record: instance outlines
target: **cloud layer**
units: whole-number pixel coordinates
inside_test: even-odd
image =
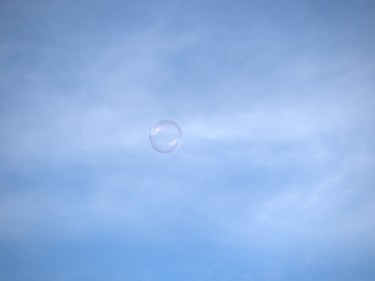
[[[375,218],[374,169],[374,52],[374,39],[368,34],[374,24],[373,5],[368,1],[337,3],[280,1],[228,3],[167,1],[163,3],[115,1],[94,3],[63,1],[38,1],[31,7],[20,1],[2,3],[0,42],[0,248],[7,263],[0,271],[0,278],[22,280],[17,260],[26,259],[23,272],[36,280],[266,280],[372,280],[373,275]],[[154,122],[170,118],[181,126],[184,136],[181,147],[171,155],[160,155],[148,143],[149,131]],[[44,273],[36,269],[50,263],[52,270]],[[76,260],[78,251],[86,262]]]

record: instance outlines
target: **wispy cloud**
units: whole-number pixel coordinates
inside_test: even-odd
[[[111,5],[119,9],[112,18],[105,13],[109,8],[99,2],[93,5],[101,24],[89,16],[83,3],[73,11],[63,3],[49,3],[44,12],[41,4],[29,8],[19,4],[9,4],[7,16],[3,19],[14,31],[0,35],[4,42],[0,43],[0,90],[2,98],[0,105],[0,242],[17,244],[29,241],[42,244],[44,238],[59,241],[84,239],[90,242],[93,237],[122,237],[115,241],[126,244],[129,237],[137,242],[174,240],[182,236],[191,242],[196,235],[218,246],[231,248],[230,260],[258,260],[268,270],[241,275],[227,271],[228,280],[240,280],[253,277],[257,280],[283,279],[283,269],[294,271],[294,260],[301,259],[297,266],[303,269],[323,263],[319,259],[324,255],[337,258],[345,251],[353,253],[361,261],[373,252],[375,199],[373,191],[375,163],[373,97],[375,68],[372,49],[358,46],[372,43],[361,28],[356,32],[346,24],[344,32],[334,21],[347,21],[358,27],[367,27],[374,21],[368,17],[363,21],[349,18],[360,8],[344,11],[332,9],[332,3],[275,3],[269,7],[261,3],[174,3],[162,4],[145,1],[135,4],[114,1]],[[151,149],[148,136],[151,126],[161,119],[173,119],[183,130],[182,146],[172,154],[162,155]],[[286,258],[287,262],[277,265],[267,259],[265,253]],[[26,16],[31,26],[20,30],[14,27],[25,26],[20,15]],[[61,22],[60,10],[72,20]]]

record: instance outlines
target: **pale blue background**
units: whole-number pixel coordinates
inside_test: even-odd
[[[0,9],[0,280],[75,281],[89,280],[128,281],[197,281],[294,280],[375,281],[375,112],[375,1],[210,1],[206,0],[180,1],[43,1],[1,0]],[[183,144],[176,152],[166,155],[154,152],[148,142],[148,133],[153,123],[168,118],[180,124],[184,134]]]

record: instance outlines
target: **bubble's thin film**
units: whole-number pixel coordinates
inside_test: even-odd
[[[169,153],[176,150],[180,146],[182,138],[182,132],[179,126],[175,122],[168,120],[165,120],[158,122],[151,128],[150,135],[150,142],[152,147],[157,151],[163,153]]]

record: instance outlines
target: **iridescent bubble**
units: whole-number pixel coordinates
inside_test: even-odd
[[[164,153],[169,153],[177,149],[181,143],[182,137],[182,132],[179,126],[175,122],[168,120],[165,120],[158,122],[151,128],[150,135],[150,142],[152,147],[159,152]]]

